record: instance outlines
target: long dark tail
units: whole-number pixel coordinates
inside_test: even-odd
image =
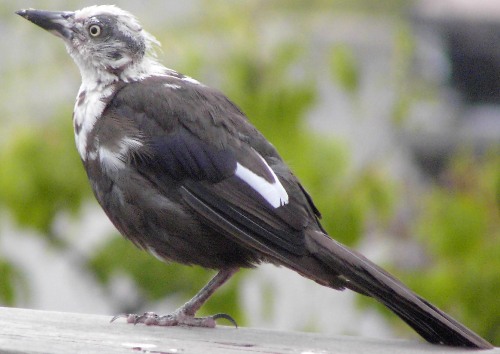
[[[401,318],[426,340],[431,343],[442,344],[452,346],[482,349],[490,349],[494,348],[491,344],[469,329],[413,292],[398,280],[363,256],[322,234],[315,231],[311,238],[313,252],[319,261],[326,267],[332,269],[335,274],[340,274],[345,283],[345,287],[374,298],[382,303]]]

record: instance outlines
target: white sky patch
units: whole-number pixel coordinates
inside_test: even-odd
[[[282,206],[288,203],[288,194],[272,170],[263,159],[262,159],[266,166],[272,174],[276,182],[272,183],[269,182],[262,177],[256,174],[239,163],[237,163],[237,167],[235,173],[239,178],[245,182],[257,192],[275,208]]]

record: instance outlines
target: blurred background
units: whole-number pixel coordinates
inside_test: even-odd
[[[420,294],[498,346],[500,341],[500,3],[495,0],[468,1],[454,0],[392,0],[377,3],[369,0],[149,1],[114,0],[115,4],[133,13],[163,45],[158,57],[165,65],[222,90],[247,113],[252,122],[272,141],[309,191],[323,215],[323,224],[333,238],[354,247],[392,272]],[[31,1],[1,2],[0,6],[0,305],[28,308],[113,315],[122,312],[170,312],[190,298],[214,274],[199,268],[164,264],[122,239],[95,202],[74,145],[71,116],[81,77],[60,40],[13,14],[16,9],[31,7],[52,10],[75,10],[101,1]],[[204,314],[228,312],[243,326],[382,337],[417,337],[401,321],[371,300],[348,292],[336,292],[313,283],[288,270],[266,265],[251,271],[243,271],[217,293],[203,309]]]

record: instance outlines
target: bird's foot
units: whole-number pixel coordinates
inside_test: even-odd
[[[225,319],[231,322],[237,329],[237,322],[230,316],[223,313],[205,317],[195,317],[196,313],[212,294],[217,289],[229,279],[237,270],[237,268],[221,269],[210,282],[206,285],[190,300],[171,314],[160,316],[152,312],[147,312],[142,315],[130,314],[121,314],[114,317],[110,320],[113,322],[119,318],[125,318],[127,322],[135,324],[142,323],[147,325],[166,326],[187,326],[198,327],[215,328],[217,319]]]
[[[110,322],[113,322],[119,318],[126,318],[127,322],[135,324],[142,323],[147,325],[160,326],[185,326],[198,327],[215,328],[217,319],[225,319],[231,322],[236,328],[238,327],[236,321],[229,315],[222,313],[204,317],[194,317],[194,315],[188,315],[182,308],[170,314],[161,316],[153,312],[146,312],[142,315],[132,314],[121,314],[112,318]]]

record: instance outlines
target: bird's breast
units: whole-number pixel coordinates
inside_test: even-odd
[[[73,122],[76,145],[81,159],[85,161],[89,152],[88,145],[89,136],[93,129],[97,121],[101,116],[107,104],[115,91],[115,86],[113,85],[104,86],[96,85],[91,88],[82,84],[79,91],[75,104],[73,115]]]

